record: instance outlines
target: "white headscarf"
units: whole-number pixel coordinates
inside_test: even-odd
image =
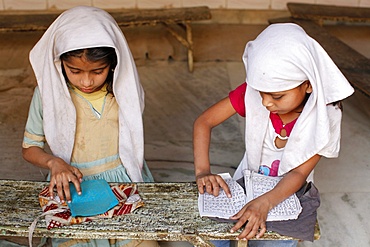
[[[279,176],[300,165],[316,154],[322,155],[329,158],[338,156],[340,141],[340,133],[341,111],[330,104],[350,96],[355,91],[319,43],[307,35],[302,28],[295,24],[287,23],[284,24],[273,24],[269,26],[253,41],[247,43],[243,57],[246,70],[246,76],[247,88],[245,96],[246,118],[246,129],[245,134],[246,152],[238,172],[243,169],[258,170],[261,160],[262,147],[269,120],[269,112],[262,104],[262,99],[259,92],[275,92],[289,90],[298,86],[306,80],[310,80],[313,90],[306,104],[290,135],[289,140],[286,145],[279,169]]]
[[[114,19],[107,12],[97,8],[82,6],[73,8],[64,12],[51,24],[42,37],[30,52],[30,61],[34,71],[41,94],[43,107],[43,122],[46,139],[54,155],[59,157],[69,163],[73,149],[76,125],[76,112],[69,93],[61,68],[60,54],[77,49],[106,46],[115,48],[118,61],[114,74],[113,91],[119,107],[119,149],[120,157],[132,181],[137,182],[143,181],[141,174],[144,156],[142,113],[144,108],[144,93],[138,77],[135,65],[127,43],[121,30]]]

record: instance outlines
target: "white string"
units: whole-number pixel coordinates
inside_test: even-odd
[[[32,223],[29,228],[29,237],[28,235],[29,241],[29,247],[32,247],[32,239],[33,233],[36,227],[36,225],[39,219],[42,217],[49,215],[53,215],[57,213],[60,213],[66,211],[66,209],[60,208],[51,210],[48,211],[43,213],[35,219]]]

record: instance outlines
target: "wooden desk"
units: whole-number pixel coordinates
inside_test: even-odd
[[[114,10],[108,11],[112,16],[120,27],[127,27],[147,25],[154,26],[158,24],[163,24],[166,28],[188,51],[188,68],[191,73],[193,70],[193,43],[191,22],[211,19],[211,14],[210,9],[206,6],[201,6],[197,7],[170,8],[166,9],[128,9]],[[60,11],[0,11],[0,31],[45,31],[53,21],[60,15]]]
[[[34,232],[34,237],[41,237],[86,239],[106,239],[110,238],[125,239],[140,239],[164,241],[187,241],[196,246],[213,246],[208,240],[219,239],[229,239],[234,240],[238,234],[228,232],[233,224],[221,223],[205,218],[200,218],[198,210],[198,193],[196,183],[138,183],[139,192],[145,203],[144,207],[137,209],[134,213],[109,219],[101,219],[86,223],[47,230],[45,220],[40,220]],[[38,195],[42,188],[49,183],[43,182],[0,180],[0,236],[13,236],[28,237],[28,228],[36,217],[42,213],[38,200]],[[267,232],[262,239],[268,240],[285,239],[292,239],[273,232]],[[246,246],[246,241],[239,241],[237,246]]]

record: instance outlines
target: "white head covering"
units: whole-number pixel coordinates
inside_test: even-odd
[[[306,80],[310,81],[313,91],[292,131],[285,147],[279,170],[279,176],[300,165],[316,154],[328,157],[337,157],[339,150],[341,111],[328,104],[345,98],[351,95],[354,91],[352,87],[322,47],[313,39],[306,34],[302,28],[295,24],[286,23],[284,24],[273,24],[269,26],[253,41],[247,43],[243,57],[246,70],[246,76],[247,88],[245,97],[246,115],[246,130],[245,134],[246,150],[241,169],[249,169],[257,171],[260,165],[262,147],[269,119],[269,112],[262,104],[262,99],[258,91],[269,92],[278,92],[293,89]]]
[[[135,65],[127,43],[121,30],[114,19],[106,12],[98,8],[81,6],[73,8],[64,12],[51,24],[42,37],[30,52],[30,61],[34,71],[41,94],[43,107],[43,122],[46,139],[54,155],[60,157],[69,164],[74,143],[76,123],[76,112],[69,93],[61,68],[60,54],[77,49],[106,46],[115,48],[118,61],[114,74],[114,80],[113,89],[116,100],[119,106],[119,149],[120,157],[132,181],[137,182],[142,181],[141,171],[143,164],[144,154],[142,114],[144,107],[144,93],[138,77]]]

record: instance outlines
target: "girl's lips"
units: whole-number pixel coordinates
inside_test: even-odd
[[[93,89],[89,89],[81,88],[80,90],[85,93],[89,93],[93,91]]]
[[[274,114],[277,114],[279,112],[275,110],[276,111],[271,110],[267,108],[266,107],[267,110]]]

